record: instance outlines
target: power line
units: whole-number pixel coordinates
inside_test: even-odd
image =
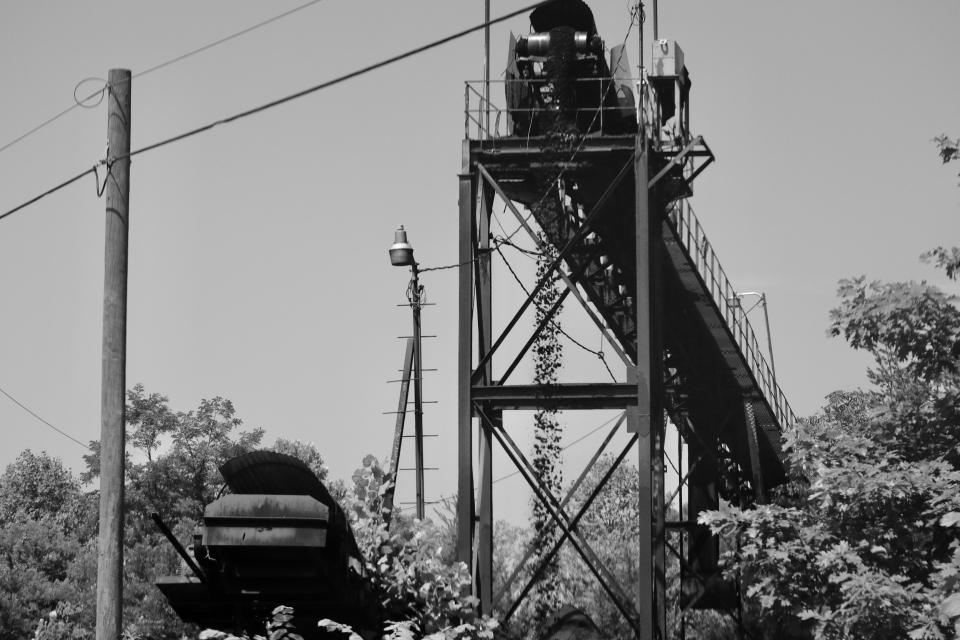
[[[241,36],[314,5],[324,0],[310,0],[310,1],[300,5],[236,32],[190,51],[136,73],[132,77],[137,78],[171,65]]]
[[[0,148],[0,152],[2,152],[35,133],[72,111],[80,105],[80,103],[76,102],[74,104],[37,125],[31,129],[10,141]]]
[[[269,18],[236,32],[143,70],[132,75],[132,78],[140,77],[176,63],[258,29],[271,23],[323,1],[324,0],[312,0]],[[24,133],[0,147],[0,153],[44,128],[79,107],[85,106],[86,102],[99,94],[103,94],[108,88],[105,82],[103,87],[82,99],[78,99],[76,93],[81,85],[90,80],[103,80],[98,78],[86,78],[78,83],[74,89],[74,104],[56,114]]]
[[[53,193],[62,189],[79,180],[88,174],[93,173],[96,177],[96,165],[53,187],[29,200],[7,211],[0,215],[0,221]]]
[[[381,61],[302,90],[171,137],[132,151],[128,154],[110,159],[110,163],[148,152],[210,130],[222,124],[226,124],[273,108],[338,84],[440,46],[537,8],[553,0],[540,0],[540,1],[490,20],[396,55]],[[0,215],[0,220],[75,181],[92,170],[87,171],[57,186],[21,205]]]
[[[81,446],[85,449],[89,449],[90,447],[52,424],[29,408],[14,397],[1,387],[0,388],[0,393],[7,397],[11,401],[39,421],[56,432]]]
[[[333,86],[438,47],[495,24],[502,22],[546,4],[553,0],[540,0],[540,1],[490,20],[396,55],[302,90],[188,131],[130,152],[129,158],[193,136],[210,130],[222,124],[226,124],[270,109]]]

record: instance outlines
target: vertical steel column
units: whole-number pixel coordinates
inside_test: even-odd
[[[658,5],[657,0],[653,0],[653,37],[654,41],[659,40],[658,17]],[[642,23],[641,26],[642,29]]]
[[[472,331],[473,309],[473,253],[476,200],[476,182],[471,165],[470,139],[465,139],[462,148],[462,171],[459,176],[459,270],[458,287],[459,291],[458,348],[458,493],[457,516],[458,523],[457,560],[472,567],[474,514],[474,503],[472,423],[472,386],[471,382],[473,355]]]
[[[705,510],[717,509],[719,505],[718,496],[719,473],[717,455],[718,446],[714,430],[704,429],[701,435],[692,434],[687,440],[689,460],[693,460],[705,456],[713,462],[709,464],[701,464],[691,469],[688,483],[687,520],[695,522],[699,513]],[[688,530],[687,543],[687,556],[690,572],[682,588],[685,596],[695,600],[704,589],[695,576],[712,576],[717,573],[719,552],[717,539],[706,526],[695,525]],[[718,420],[714,415],[697,415],[693,418],[702,424],[711,419]],[[694,428],[688,424],[687,429]]]
[[[489,428],[481,422],[479,433],[479,471],[480,491],[477,536],[477,566],[474,572],[475,595],[480,598],[480,611],[483,615],[492,613],[492,562],[493,528],[492,499],[492,435]],[[488,354],[492,343],[492,256],[490,252],[490,224],[493,200],[493,189],[485,182],[480,182],[480,209],[477,213],[477,250],[476,257],[477,273],[478,357],[482,359]],[[483,378],[484,384],[492,384],[492,358],[484,365]],[[498,411],[492,418],[499,429],[502,425],[502,414]]]
[[[658,467],[662,470],[661,432],[663,428],[661,343],[659,334],[656,277],[659,217],[651,206],[648,184],[649,174],[649,153],[646,149],[635,156],[634,170],[635,190],[636,300],[636,366],[629,369],[630,380],[638,385],[638,406],[628,412],[628,430],[637,433],[639,449],[639,568],[638,611],[641,622],[641,640],[653,640],[663,633],[659,604],[664,600],[660,576],[662,551],[655,553],[656,532],[660,534],[660,545],[662,545],[662,514],[655,514],[655,508],[662,505],[662,480],[655,481]],[[645,140],[637,137],[638,149],[643,147]],[[656,499],[658,488],[661,498]],[[659,612],[655,618],[655,605]]]
[[[652,464],[653,477],[652,484],[654,490],[653,511],[653,534],[654,592],[656,621],[660,637],[665,638],[667,634],[666,613],[666,559],[665,536],[665,462],[664,458],[665,442],[665,421],[661,410],[661,418],[655,426],[656,434],[653,445]]]
[[[680,640],[686,640],[686,620],[683,609],[682,594],[685,566],[684,560],[686,556],[687,532],[686,527],[678,528],[679,572],[680,586],[679,595],[681,600],[678,609],[679,634]],[[678,503],[678,520],[683,521],[690,519],[684,512],[683,483],[689,481],[689,474],[694,470],[690,468],[686,479],[682,478],[677,489]],[[685,445],[684,438],[680,425],[675,425],[677,429],[677,442],[678,470],[683,473],[684,458],[683,454]]]
[[[490,131],[490,23],[490,0],[485,0],[484,15],[484,97],[483,115],[484,117],[484,138],[491,139],[494,137]]]
[[[651,430],[655,435],[652,455],[653,487],[654,491],[653,516],[654,595],[656,622],[655,636],[667,638],[666,608],[665,481],[665,456],[666,414],[663,399],[664,389],[663,358],[663,278],[662,267],[665,256],[663,233],[664,210],[656,196],[652,197],[645,182],[649,249],[650,313]]]

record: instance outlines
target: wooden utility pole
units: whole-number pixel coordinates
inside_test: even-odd
[[[415,453],[416,495],[416,517],[422,521],[425,517],[424,476],[423,438],[422,364],[421,302],[421,289],[418,277],[418,266],[415,261],[412,266],[412,295],[410,301],[413,314],[413,330],[414,352],[413,372],[414,382]]]
[[[125,377],[129,199],[129,186],[131,111],[131,71],[122,69],[110,69],[108,76],[108,138],[106,195],[105,263],[102,369],[102,401],[98,559],[96,619],[96,640],[118,640],[122,630],[122,586],[125,458]]]

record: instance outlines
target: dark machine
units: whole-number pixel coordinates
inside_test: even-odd
[[[604,56],[604,43],[598,34],[592,10],[581,0],[564,0],[541,6],[530,14],[531,34],[515,38],[511,33],[505,89],[508,114],[512,120],[514,134],[520,136],[556,135],[560,136],[594,132],[627,133],[636,131],[634,95],[629,82],[629,63],[623,46],[611,48],[609,65]]]
[[[362,559],[345,513],[312,471],[298,459],[274,452],[256,451],[228,460],[220,469],[229,492],[205,507],[202,530],[196,536],[190,553],[165,531],[195,575],[159,578],[157,585],[181,619],[206,627],[233,630],[262,628],[263,621],[278,604],[294,607],[302,634],[310,638],[318,620],[327,617],[360,627],[369,614]]]

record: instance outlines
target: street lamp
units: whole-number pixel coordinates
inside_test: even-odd
[[[774,361],[767,303],[766,293],[751,291],[737,293],[730,301],[735,308],[742,308],[741,302],[744,297],[751,296],[755,296],[759,298],[757,302],[751,307],[742,313],[745,318],[751,311],[759,305],[762,305],[764,314],[770,362],[771,373],[775,382],[776,377]]]
[[[395,232],[395,241],[389,250],[392,266],[412,266],[416,274],[416,264],[413,254],[413,247],[409,244],[404,227],[401,224]]]
[[[395,231],[395,240],[389,251],[392,266],[411,266],[411,279],[407,289],[407,298],[413,314],[414,367],[413,371],[414,393],[414,430],[416,489],[416,510],[418,519],[423,519],[425,515],[423,450],[422,400],[421,322],[420,315],[423,289],[418,280],[418,267],[412,246],[408,241],[405,229],[402,225]]]

